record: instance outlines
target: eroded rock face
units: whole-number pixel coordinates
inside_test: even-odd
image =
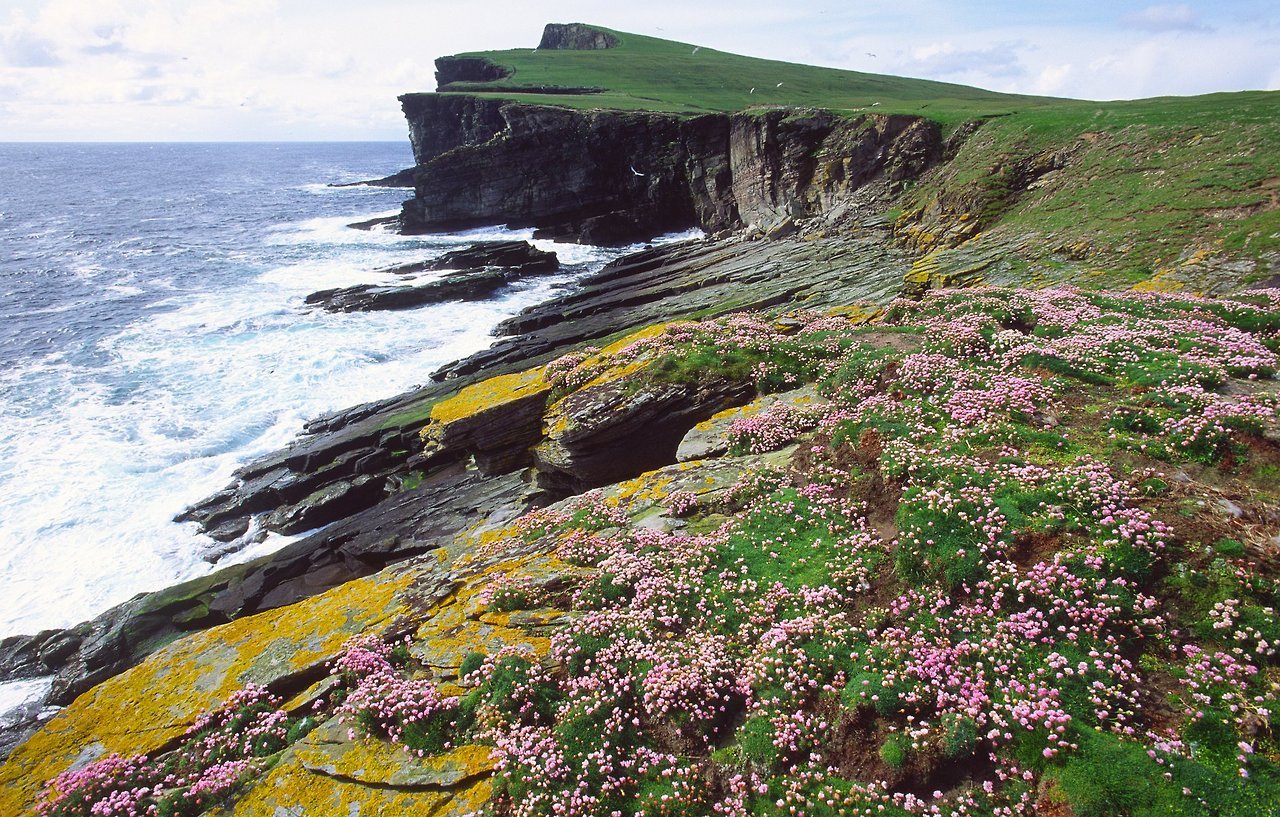
[[[601,244],[629,243],[667,231],[696,227],[711,232],[748,225],[766,232],[784,220],[820,215],[850,200],[856,191],[878,177],[894,183],[916,176],[941,156],[941,140],[936,126],[916,117],[868,115],[848,120],[825,111],[790,110],[684,117],[655,113],[573,110],[509,102],[497,104],[496,114],[504,124],[493,121],[494,105],[466,104],[456,95],[409,94],[401,98],[412,133],[431,134],[414,138],[419,165],[415,198],[405,203],[400,223],[407,232],[448,230],[498,222],[538,228],[545,236]],[[475,112],[482,110],[485,125],[477,128]]]
[[[714,381],[701,385],[658,383],[624,379],[577,391],[556,404],[547,417],[544,440],[533,450],[540,486],[557,493],[575,493],[631,477],[672,462],[681,439],[690,427],[727,407],[747,401],[755,392],[750,384],[728,381]]]
[[[483,57],[446,56],[435,59],[437,86],[441,87],[457,82],[486,82],[500,80],[511,76],[512,71]]]
[[[615,47],[619,42],[618,38],[609,32],[602,31],[580,23],[559,24],[549,23],[545,27],[538,49],[576,50],[597,50]]]

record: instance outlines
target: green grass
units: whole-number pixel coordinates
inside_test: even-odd
[[[1062,104],[1061,100],[998,93],[954,84],[795,64],[732,54],[713,49],[592,26],[614,34],[620,41],[615,48],[593,51],[522,49],[468,53],[459,56],[480,57],[513,70],[511,77],[487,83],[453,83],[447,90],[523,99],[568,107],[662,111],[688,114],[741,111],[759,107],[784,106],[826,108],[843,114],[869,110],[890,113],[924,114],[950,125],[975,117],[1005,114],[1030,107]],[[585,95],[512,94],[522,86],[594,87],[607,89],[604,93]]]

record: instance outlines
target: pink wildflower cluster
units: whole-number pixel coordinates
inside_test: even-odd
[[[731,423],[727,432],[731,450],[741,453],[762,453],[774,450],[792,441],[803,432],[813,428],[821,415],[819,411],[796,407],[784,402],[775,402],[757,414],[738,418]]]
[[[591,365],[587,362],[600,353],[600,348],[588,346],[580,350],[562,356],[548,363],[544,368],[544,376],[553,387],[566,391],[572,391],[582,387],[598,373],[600,367]]]
[[[459,701],[458,696],[443,696],[439,691],[436,682],[429,678],[407,678],[391,661],[392,646],[375,637],[360,636],[347,643],[342,655],[334,663],[333,672],[343,677],[350,687],[336,714],[342,722],[355,722],[374,734],[378,734],[420,756],[428,753],[429,749],[421,745],[420,733],[427,729],[439,736],[447,733],[453,724]],[[435,749],[447,748],[447,739],[441,738],[439,746],[429,747]],[[350,729],[350,737],[354,739],[355,731]]]
[[[85,766],[62,773],[47,784],[36,812],[43,817],[152,817],[156,815],[196,815],[221,802],[250,776],[264,767],[265,758],[284,747],[289,724],[286,713],[278,709],[279,701],[261,687],[252,685],[233,694],[224,705],[201,716],[183,735],[176,749],[160,757],[110,755]]]

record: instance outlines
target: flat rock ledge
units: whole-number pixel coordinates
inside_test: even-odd
[[[368,284],[317,291],[304,298],[305,305],[317,306],[331,312],[400,310],[456,300],[470,301],[488,298],[501,288],[527,275],[555,272],[561,268],[556,253],[538,249],[523,241],[477,243],[465,249],[450,252],[435,260],[387,268],[378,272],[405,275],[444,270],[453,271],[441,279],[420,285],[394,286]]]

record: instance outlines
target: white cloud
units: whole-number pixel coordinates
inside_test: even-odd
[[[28,31],[14,30],[4,34],[0,41],[0,56],[6,65],[22,68],[51,67],[62,65],[63,61],[55,52],[55,44]]]
[[[992,77],[1018,77],[1026,73],[1018,54],[1025,44],[1014,42],[999,43],[985,48],[961,48],[949,42],[931,44],[913,49],[910,53],[910,60],[901,64],[911,76],[925,76],[941,79],[950,79],[959,75],[979,74]]]
[[[1148,6],[1135,13],[1125,16],[1121,22],[1132,28],[1153,32],[1180,31],[1207,31],[1212,30],[1202,22],[1194,10],[1187,4],[1159,4]]]
[[[592,0],[491,0],[482,7],[456,0],[434,0],[413,4],[391,0],[281,0],[12,0],[8,11],[0,11],[0,86],[7,108],[0,120],[0,139],[283,139],[404,138],[406,129],[395,96],[433,88],[434,57],[464,51],[536,45],[544,22],[582,21],[758,56],[965,83],[1003,91],[1111,98],[1277,86],[1278,29],[1213,18],[1214,30],[1199,29],[1193,52],[1175,34],[1202,23],[1189,6],[1153,6],[1135,15],[1137,27],[1117,28],[1109,7],[1081,0],[1090,13],[1066,26],[1059,6],[1053,24],[1031,21],[1027,5],[976,4],[958,0],[867,0],[854,6],[830,0],[799,0],[791,4],[753,0],[710,0],[697,4],[667,0],[605,6]],[[1269,17],[1261,0],[1240,0]]]

